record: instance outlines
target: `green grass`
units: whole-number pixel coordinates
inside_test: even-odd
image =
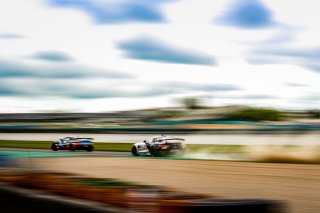
[[[19,148],[36,149],[50,149],[52,141],[24,141],[6,140],[0,140],[0,147],[7,148]]]
[[[125,152],[129,152],[131,151],[132,143],[95,143],[95,150],[98,151],[108,151]]]
[[[52,142],[53,141],[25,141],[5,140],[0,140],[0,147],[5,148],[11,148],[40,149],[50,149]],[[111,151],[124,152],[131,151],[131,148],[132,144],[130,143],[95,143],[95,150],[98,151]]]

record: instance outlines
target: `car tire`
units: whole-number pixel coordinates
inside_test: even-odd
[[[137,153],[137,149],[134,145],[131,150],[133,156],[139,156],[138,151]]]
[[[75,151],[75,150],[72,144],[69,145],[69,150],[71,151]]]
[[[58,151],[57,146],[54,144],[52,144],[51,147],[52,151]]]
[[[152,147],[151,146],[150,151],[151,156],[156,157],[158,156],[158,153],[154,147]]]
[[[91,152],[95,149],[94,148],[93,146],[89,146],[86,150],[86,151]]]

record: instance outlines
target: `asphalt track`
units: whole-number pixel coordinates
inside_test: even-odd
[[[128,157],[132,156],[130,152],[118,152],[98,151],[89,152],[83,151],[74,151],[72,152],[67,150],[57,151],[53,151],[50,149],[33,149],[13,148],[0,148],[0,152],[3,153],[7,154],[11,157],[16,158],[27,158],[32,157],[30,158],[43,157],[69,157],[82,156],[91,157],[89,156],[96,157]]]
[[[43,149],[33,149],[11,148],[0,148],[0,153],[6,154],[12,158],[26,158],[49,157],[106,157],[117,157],[136,158],[140,158],[144,159],[151,158],[156,158],[149,156],[132,156],[131,152],[122,152],[102,151],[98,151],[88,152],[80,150],[71,152],[70,150],[54,151]],[[232,160],[245,161],[247,160],[243,155],[239,154],[219,154],[197,153],[188,153],[183,156],[178,156],[180,157],[175,156],[155,157],[161,159],[182,160]]]

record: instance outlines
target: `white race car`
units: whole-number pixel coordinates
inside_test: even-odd
[[[133,144],[131,151],[133,156],[147,155],[156,156],[178,155],[183,155],[185,151],[185,144],[183,143],[184,139],[180,138],[176,138],[171,136],[166,136],[162,135],[160,136],[156,136],[152,137],[147,140]]]

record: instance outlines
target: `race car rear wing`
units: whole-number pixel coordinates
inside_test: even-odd
[[[181,138],[166,138],[164,139],[159,140],[161,141],[185,141],[185,139]]]
[[[94,138],[90,138],[82,137],[78,137],[74,139],[85,140],[94,140]]]

